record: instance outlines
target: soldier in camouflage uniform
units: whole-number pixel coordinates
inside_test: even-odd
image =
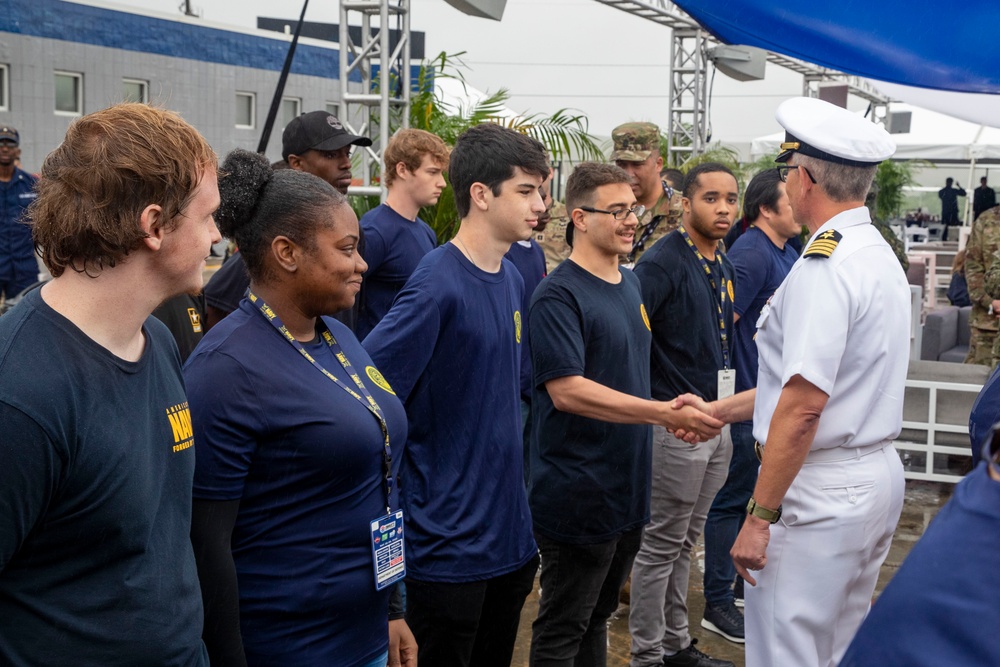
[[[1000,313],[1000,291],[990,292],[985,285],[986,271],[992,266],[1000,248],[1000,205],[982,212],[973,224],[966,248],[966,276],[972,307],[970,319],[970,351],[964,363],[979,364],[989,366],[994,364],[994,342],[997,337],[998,325],[997,317]]]
[[[547,212],[540,216],[532,237],[544,252],[546,264],[546,273],[550,273],[564,260],[569,256],[571,249],[566,240],[566,228],[569,220],[564,203],[554,201],[551,195],[551,183],[554,172],[550,171],[550,175],[544,182],[541,189]]]
[[[644,251],[652,247],[655,242],[680,226],[682,212],[681,193],[673,190],[660,177],[663,160],[659,153],[660,141],[659,129],[655,124],[646,122],[634,122],[618,126],[612,132],[614,147],[610,159],[632,176],[632,189],[638,203],[647,208],[636,229],[632,254],[620,257],[620,263],[632,267]]]
[[[877,192],[877,188],[874,184],[866,197],[865,205],[869,210],[873,225],[880,233],[892,249],[905,272],[909,267],[909,261],[906,255],[904,245],[889,225],[875,216],[875,205]]]
[[[996,300],[1000,297],[1000,253],[997,253],[989,263],[983,279],[984,290],[989,298]],[[991,366],[995,368],[1000,360],[1000,336],[995,336],[993,344]],[[981,217],[992,209],[988,209],[980,214]]]

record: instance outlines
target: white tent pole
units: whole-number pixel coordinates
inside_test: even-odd
[[[970,148],[970,164],[967,182],[970,193],[966,196],[963,211],[963,226],[970,226],[972,222],[970,218],[970,213],[973,205],[974,189],[974,181],[977,155],[975,153],[983,132],[986,126],[981,124]]]

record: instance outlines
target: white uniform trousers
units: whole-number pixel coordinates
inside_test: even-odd
[[[830,461],[832,452],[824,451],[818,462],[807,459],[784,498],[782,518],[771,527],[765,568],[754,574],[758,584],[745,588],[746,667],[833,667],[840,661],[869,608],[881,565],[886,557],[902,507],[904,488],[903,470],[897,451],[888,443],[883,447],[859,452],[845,447],[842,451],[847,460]]]

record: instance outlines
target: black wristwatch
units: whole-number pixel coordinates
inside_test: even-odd
[[[776,510],[760,506],[752,496],[747,505],[747,513],[762,519],[772,524],[776,523],[780,518],[783,511],[780,505]]]

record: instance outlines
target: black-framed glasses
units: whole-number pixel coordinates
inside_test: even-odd
[[[789,165],[780,165],[776,167],[779,177],[782,182],[787,182],[788,171],[795,169],[801,169],[809,178],[813,184],[817,184],[817,180],[812,175],[807,168],[801,165]]]
[[[626,220],[629,214],[633,214],[639,219],[644,213],[646,209],[643,205],[637,205],[627,209],[618,209],[614,211],[597,209],[589,206],[580,206],[579,209],[586,212],[608,214],[613,216],[615,220],[621,221]]]

